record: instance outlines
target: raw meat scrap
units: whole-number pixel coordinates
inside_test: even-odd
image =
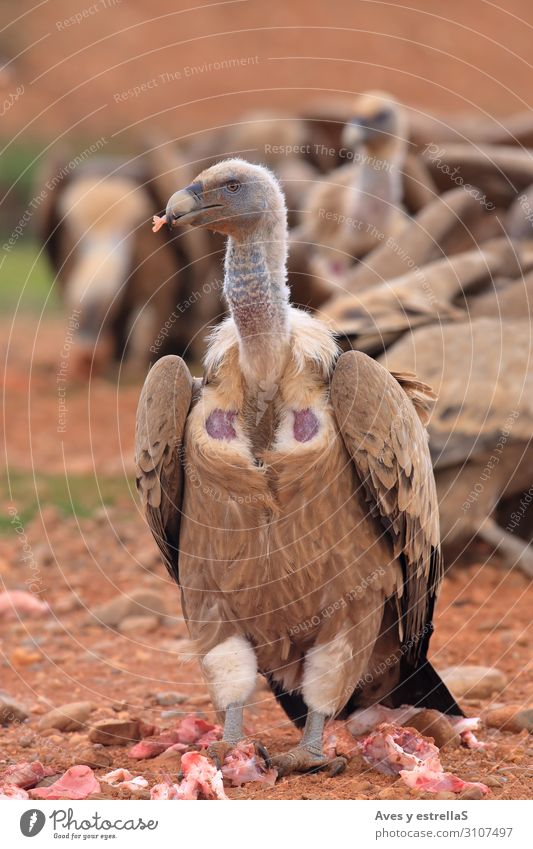
[[[104,775],[101,779],[104,783],[114,787],[123,787],[132,790],[144,789],[148,787],[148,781],[141,775],[134,777],[130,771],[123,768],[119,768]]]
[[[222,731],[221,727],[207,722],[194,714],[190,714],[181,721],[178,726],[167,730],[158,735],[148,737],[133,746],[129,753],[129,757],[137,759],[146,759],[155,757],[165,751],[171,749],[175,751],[182,752],[193,746],[200,748],[205,748],[212,742],[220,738]]]
[[[392,723],[403,726],[422,709],[409,705],[405,705],[395,709],[388,708],[380,704],[375,705],[356,711],[349,716],[346,722],[346,726],[355,737],[369,732],[383,722]],[[467,748],[476,749],[485,748],[488,744],[478,741],[473,731],[479,729],[480,721],[479,717],[465,717],[442,714],[452,727],[461,736],[461,744]]]
[[[41,799],[59,799],[78,800],[85,799],[93,793],[100,791],[100,785],[90,767],[82,765],[75,765],[67,770],[56,782],[48,787],[37,788],[31,791],[31,797]]]
[[[157,233],[166,223],[166,215],[162,216],[154,215],[152,221],[152,232]]]
[[[392,775],[398,774],[409,787],[430,792],[448,791],[457,792],[470,788],[477,787],[484,793],[488,793],[488,787],[478,782],[466,782],[450,773],[445,773],[440,762],[438,749],[426,738],[414,729],[383,723],[361,743],[364,760],[382,773]]]
[[[181,758],[181,770],[184,777],[178,788],[178,799],[196,799],[200,796],[205,799],[227,799],[223,786],[223,779],[222,772],[215,767],[208,758],[197,752],[187,752]]]
[[[329,722],[325,728],[323,740],[323,748],[326,758],[331,759],[337,756],[352,757],[359,747],[358,743],[344,721],[334,721]]]
[[[33,762],[23,762],[9,766],[0,775],[0,784],[5,785],[12,785],[20,788],[27,789],[33,787],[45,777],[53,774],[53,770],[44,766],[38,761]]]
[[[13,785],[5,784],[7,785],[0,785],[0,800],[5,800],[14,799],[18,800],[25,799],[29,799],[29,795],[26,790],[20,787]]]
[[[263,782],[269,785],[275,784],[277,777],[277,769],[267,769],[262,759],[258,757],[253,744],[241,742],[227,753],[222,770],[223,777],[236,787],[249,782]]]
[[[188,752],[183,755],[181,762],[181,770],[184,777],[180,784],[173,784],[169,781],[155,785],[151,791],[151,799],[180,800],[215,799],[228,799],[224,791],[222,772],[213,765],[208,758],[197,752]]]
[[[47,603],[42,601],[35,595],[26,591],[18,590],[5,591],[0,593],[0,617],[11,619],[27,616],[40,616],[51,611]]]
[[[179,786],[170,782],[164,782],[156,785],[151,789],[150,796],[151,800],[176,800],[180,798],[178,795]]]

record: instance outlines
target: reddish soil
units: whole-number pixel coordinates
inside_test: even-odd
[[[88,744],[87,729],[67,733],[38,731],[39,718],[49,707],[86,699],[95,705],[89,722],[105,717],[137,717],[165,728],[178,720],[163,717],[154,695],[168,689],[187,696],[179,711],[202,711],[213,720],[213,713],[197,665],[179,660],[186,632],[180,615],[179,592],[166,575],[153,542],[141,518],[131,480],[134,409],[140,387],[101,380],[67,390],[66,432],[58,435],[55,375],[65,322],[51,317],[37,329],[37,319],[17,318],[7,353],[6,445],[12,498],[4,497],[3,514],[13,505],[21,517],[34,505],[35,517],[21,521],[36,564],[30,576],[28,562],[21,561],[21,539],[9,526],[0,540],[0,586],[23,589],[31,576],[53,613],[41,619],[0,623],[2,655],[2,688],[29,708],[29,720],[0,729],[0,766],[37,757],[60,772],[77,761]],[[463,703],[468,715],[480,715],[493,705],[531,705],[533,675],[530,661],[532,588],[521,574],[504,572],[479,549],[476,565],[456,564],[445,581],[438,608],[431,658],[438,668],[459,664],[478,664],[498,667],[509,679],[505,690],[489,699]],[[533,798],[531,744],[526,730],[519,734],[484,728],[480,738],[496,745],[481,752],[455,748],[441,750],[444,767],[465,779],[485,781],[491,776],[490,798]],[[251,784],[228,793],[236,798],[419,798],[396,779],[376,773],[356,755],[340,778],[317,775],[287,778],[272,788]],[[159,625],[152,621],[135,633],[125,635],[99,623],[94,614],[95,606],[119,594],[141,589],[154,589],[168,613]],[[285,751],[298,737],[262,682],[247,713],[247,730],[262,739],[271,752]],[[43,491],[42,475],[53,471],[79,493],[80,478],[88,491],[98,481],[104,504],[94,504],[88,515],[79,515],[75,502],[69,516]],[[156,760],[135,762],[127,758],[128,747],[109,747],[101,756],[111,763],[96,770],[98,775],[121,766],[146,776],[152,785],[159,776],[178,772],[179,756],[160,755]],[[111,480],[115,483],[113,504],[105,506]],[[1,339],[8,340],[8,326],[2,326]]]

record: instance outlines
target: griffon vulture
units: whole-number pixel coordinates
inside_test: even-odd
[[[442,576],[437,499],[424,423],[434,395],[411,374],[393,374],[361,352],[339,355],[332,334],[318,320],[290,305],[286,279],[287,229],[285,200],[275,177],[265,168],[232,158],[209,168],[167,202],[166,221],[172,227],[191,224],[227,235],[224,288],[230,315],[212,334],[202,382],[194,380],[180,357],[163,357],[149,372],[139,402],[136,427],[136,475],[145,515],[170,572],[180,585],[184,616],[216,709],[224,715],[224,739],[209,750],[219,761],[243,736],[243,709],[252,695],[258,671],[264,675],[290,718],[305,729],[299,746],[272,759],[280,774],[319,768],[326,763],[321,741],[325,720],[380,701],[391,707],[412,703],[458,715],[462,712],[427,659],[435,599]],[[345,760],[339,757],[329,764],[333,773],[344,768]]]
[[[391,96],[377,92],[369,92],[357,98],[354,104],[352,118],[344,128],[341,149],[344,153],[344,164],[331,171],[312,187],[303,203],[299,225],[291,233],[291,253],[289,267],[291,289],[300,303],[305,303],[305,292],[312,280],[314,298],[306,302],[315,307],[336,291],[355,262],[390,238],[395,239],[405,226],[408,219],[402,207],[402,171],[407,145],[401,107]]]
[[[46,198],[39,208],[39,232],[53,269],[61,297],[68,312],[76,311],[79,324],[72,361],[78,375],[109,371],[114,362],[126,361],[131,369],[145,370],[147,363],[171,351],[190,354],[190,345],[206,320],[197,316],[207,299],[204,295],[193,300],[190,295],[200,290],[194,279],[195,271],[207,252],[193,242],[194,233],[187,234],[185,239],[171,239],[163,232],[155,240],[145,225],[156,205],[167,203],[168,192],[161,193],[167,164],[157,158],[158,148],[130,162],[113,157],[102,157],[89,160],[68,172],[64,159],[56,157],[44,165],[39,181],[45,188]],[[187,321],[168,320],[173,313],[180,316],[187,312]],[[209,323],[216,313],[213,309],[207,318]],[[209,282],[207,273],[201,283]],[[184,310],[190,302],[194,308]]]

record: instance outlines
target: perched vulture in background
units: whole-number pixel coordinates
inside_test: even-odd
[[[352,118],[345,126],[342,137],[344,164],[325,175],[312,187],[303,202],[299,225],[291,233],[291,254],[289,266],[291,288],[300,302],[307,303],[299,293],[309,287],[309,276],[317,289],[324,289],[324,297],[335,293],[336,287],[356,261],[390,238],[396,238],[405,227],[408,219],[402,207],[402,175],[407,143],[403,109],[392,96],[378,92],[368,92],[358,97],[353,106]],[[307,300],[311,306],[318,306],[313,300]]]
[[[191,235],[171,241],[163,232],[155,240],[146,226],[155,205],[164,206],[168,193],[161,196],[162,165],[150,151],[142,157],[127,162],[113,157],[102,157],[83,163],[68,173],[64,161],[56,157],[54,162],[46,162],[39,180],[47,189],[45,202],[39,207],[39,233],[50,261],[66,308],[79,322],[72,364],[78,375],[107,372],[113,362],[125,361],[131,368],[144,372],[148,363],[169,352],[188,353],[196,328],[193,320],[168,322],[179,303],[185,304],[196,289],[194,277],[196,254],[191,251]]]
[[[272,759],[280,774],[325,766],[321,737],[325,720],[379,702],[391,707],[414,704],[461,716],[462,712],[427,659],[435,599],[442,576],[437,499],[424,422],[435,396],[411,374],[393,374],[361,352],[348,352],[339,357],[333,336],[321,322],[290,305],[286,279],[287,229],[285,200],[276,179],[266,168],[233,158],[206,169],[186,188],[169,198],[165,219],[171,227],[190,224],[227,235],[224,290],[231,315],[212,333],[202,382],[193,380],[184,362],[174,355],[162,359],[150,370],[139,401],[136,426],[136,475],[145,515],[170,572],[180,584],[184,616],[216,709],[224,715],[224,740],[210,749],[218,760],[243,737],[243,710],[253,691],[258,671],[265,675],[289,718],[305,729],[299,746]],[[329,765],[334,773],[346,766],[344,758],[335,758]]]

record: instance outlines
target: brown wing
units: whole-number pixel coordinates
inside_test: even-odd
[[[412,657],[417,655],[430,631],[434,598],[442,577],[442,563],[439,544],[439,522],[438,505],[426,431],[424,425],[435,397],[428,386],[420,382],[411,374],[393,374],[361,352],[350,351],[340,357],[331,381],[331,400],[342,437],[365,489],[371,512],[382,521],[392,539],[395,553],[401,560],[404,571],[404,587],[401,602],[404,629],[403,638],[406,653]]]
[[[161,358],[151,369],[144,384],[137,409],[135,447],[136,481],[144,511],[150,528],[170,573],[179,584],[178,556],[179,552],[179,536],[183,495],[183,467],[182,446],[186,420],[192,402],[194,382],[188,368],[181,358],[173,355]]]

